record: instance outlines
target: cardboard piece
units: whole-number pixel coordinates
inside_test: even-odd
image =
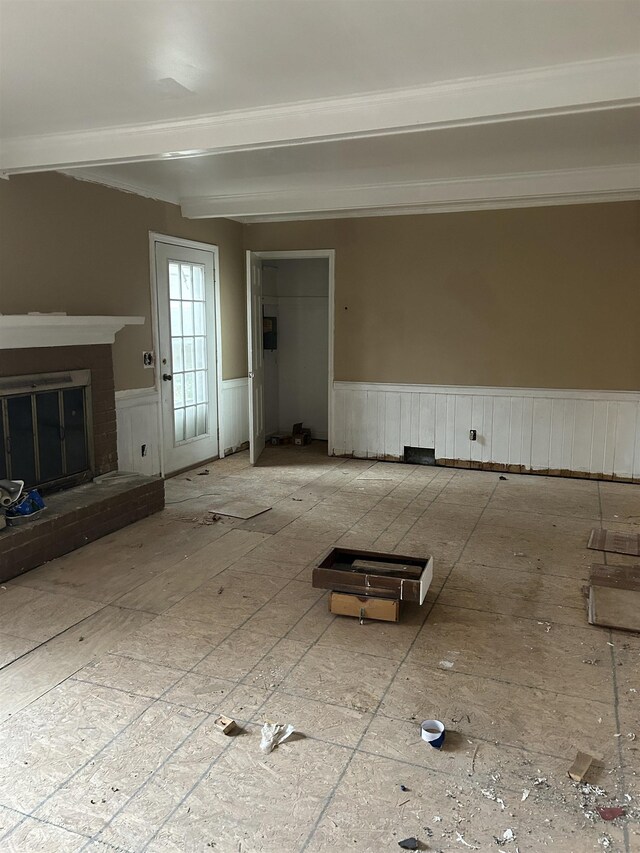
[[[632,566],[620,566],[592,565],[590,571],[590,583],[588,589],[588,620],[590,624],[640,632],[640,565]]]
[[[612,531],[596,529],[592,529],[587,547],[591,549],[623,554],[627,554],[633,556],[640,556],[640,534],[632,533],[623,533]]]
[[[574,761],[568,770],[568,774],[571,779],[577,782],[582,781],[595,759],[590,754],[578,751],[574,760]]]
[[[291,444],[293,438],[289,435],[283,434],[275,434],[269,437],[269,443],[275,446]]]
[[[302,421],[293,425],[293,429],[292,432],[294,445],[299,446],[303,446],[311,443],[311,430],[308,428],[303,428]]]

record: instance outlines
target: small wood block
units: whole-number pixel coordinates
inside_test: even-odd
[[[588,620],[590,624],[633,631],[640,631],[640,566],[615,566],[595,565],[590,568],[590,580],[588,604]]]
[[[400,602],[396,599],[370,597],[332,591],[329,598],[329,609],[331,613],[359,618],[395,622],[399,621]]]
[[[627,554],[633,556],[640,556],[640,534],[632,533],[622,533],[606,530],[592,529],[587,547],[591,549],[615,553]]]
[[[574,760],[574,761],[567,771],[570,778],[579,783],[584,778],[595,759],[589,754],[578,751]]]
[[[222,715],[214,720],[214,724],[220,731],[226,735],[228,735],[234,730],[236,726],[236,722],[231,718]]]

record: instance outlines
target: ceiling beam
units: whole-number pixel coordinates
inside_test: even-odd
[[[640,103],[640,57],[625,56],[446,82],[422,87],[298,103],[283,104],[170,121],[4,139],[0,151],[0,171],[9,174],[190,156],[418,131],[611,108]]]
[[[296,219],[348,215],[387,215],[391,213],[431,212],[447,210],[470,210],[494,207],[517,207],[541,204],[580,203],[592,201],[615,201],[640,198],[640,167],[636,164],[620,166],[538,172],[470,178],[361,186],[340,186],[287,190],[264,193],[215,196],[200,196],[180,199],[183,215],[188,218],[224,217],[243,221]]]

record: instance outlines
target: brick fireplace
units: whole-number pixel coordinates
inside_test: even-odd
[[[5,344],[18,339],[4,333],[0,324],[0,477],[25,480],[27,486],[38,486],[45,495],[47,509],[41,516],[22,525],[0,529],[0,581],[7,580],[163,508],[164,504],[164,486],[162,478],[118,473],[116,412],[111,344],[106,342],[69,344],[69,333],[50,335],[52,346],[25,346],[34,336],[21,338],[17,346],[5,348]],[[90,326],[83,336],[90,340],[97,336]],[[41,336],[40,344],[48,342],[47,332]],[[54,345],[59,339],[64,345]]]
[[[87,371],[89,383],[86,398],[89,407],[86,412],[88,471],[95,477],[117,470],[117,448],[114,385],[111,346],[104,344],[77,346],[16,349],[3,350],[0,360],[0,383],[4,379],[18,380],[23,377],[37,381],[39,376],[48,377],[50,387],[65,388],[65,377]],[[33,479],[21,471],[17,461],[9,472],[2,472],[3,459],[0,453],[0,476],[8,475],[15,479],[25,479],[28,485],[47,486],[47,475]],[[17,391],[5,390],[5,396],[21,394],[26,400],[26,390],[16,382]],[[40,389],[40,393],[46,393],[46,384]]]

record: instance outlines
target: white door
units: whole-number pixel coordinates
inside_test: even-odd
[[[159,349],[157,362],[161,391],[164,461],[163,471],[165,475],[196,465],[219,455],[219,433],[218,429],[214,258],[214,252],[157,242],[155,247],[159,340]]]
[[[250,444],[250,463],[255,465],[265,445],[264,388],[263,325],[261,260],[253,252],[247,252],[247,306],[248,328],[249,400]]]

